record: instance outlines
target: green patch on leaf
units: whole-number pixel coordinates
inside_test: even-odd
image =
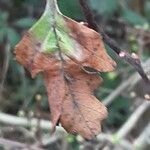
[[[63,16],[59,11],[60,10],[54,8],[58,6],[55,6],[57,5],[53,3],[52,6],[51,4],[48,6],[47,7],[54,7],[52,9],[45,9],[45,11],[41,17],[36,23],[30,30],[30,31],[33,35],[33,37],[41,43],[42,43],[41,50],[42,52],[47,53],[52,53],[58,51],[59,49],[60,48],[63,53],[67,54],[71,54],[73,51],[73,43],[74,41],[70,38],[69,33],[70,32],[67,26]],[[49,3],[51,3],[50,1]]]

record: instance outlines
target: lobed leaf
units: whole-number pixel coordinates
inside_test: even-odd
[[[44,13],[40,19],[37,22],[28,32],[19,43],[16,47],[15,52],[17,61],[23,65],[27,69],[31,72],[33,78],[40,72],[43,74],[48,95],[48,99],[51,113],[51,119],[54,130],[58,120],[68,132],[75,134],[79,134],[87,139],[91,139],[98,134],[101,130],[101,121],[107,117],[107,111],[104,105],[98,100],[94,97],[93,93],[94,89],[98,86],[101,81],[97,74],[100,72],[111,71],[114,69],[115,63],[107,54],[105,50],[104,45],[101,38],[98,33],[82,24],[75,21],[61,14],[57,8],[57,4],[55,0],[47,0],[47,5]],[[89,73],[92,69],[92,74]]]

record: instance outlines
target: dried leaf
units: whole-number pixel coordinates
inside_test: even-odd
[[[83,135],[82,136],[87,139],[91,139],[101,131],[101,121],[107,117],[107,111],[104,105],[98,100],[94,97],[93,92],[98,85],[100,84],[101,80],[97,75],[100,72],[111,71],[114,69],[115,63],[107,54],[105,50],[104,45],[101,38],[98,33],[91,29],[67,17],[62,15],[57,8],[57,4],[55,0],[47,0],[47,5],[44,13],[37,23],[31,28],[16,47],[15,52],[17,61],[23,65],[27,69],[31,72],[32,77],[35,77],[39,72],[43,73],[48,95],[48,99],[51,113],[51,119],[54,129],[58,121],[59,121],[66,130],[71,133]]]
[[[97,99],[95,97],[93,94],[93,90],[99,85],[100,81],[99,77],[94,75],[89,75],[82,71],[78,69],[78,66],[70,68],[66,73],[68,74],[68,78],[66,80],[66,92],[64,100],[63,98],[62,112],[60,118],[60,122],[65,129],[69,132],[73,134],[77,134],[80,133],[83,137],[87,139],[91,139],[98,134],[101,130],[101,126],[100,124],[102,120],[106,118],[107,114],[107,111],[104,105]]]
[[[62,108],[63,99],[65,98],[65,87],[64,78],[60,72],[60,70],[54,72],[48,71],[44,72],[45,85],[46,85],[48,95],[48,99],[51,112],[51,121],[53,126],[52,127],[52,131],[54,130],[57,123],[59,119],[61,114]]]
[[[111,71],[114,69],[115,63],[107,54],[105,50],[103,42],[99,34],[100,33],[95,32],[94,30],[90,29],[82,24],[65,17],[64,18],[66,21],[67,25],[71,31],[71,37],[80,44],[80,48],[82,48],[82,49],[80,53],[84,54],[80,58],[78,57],[77,61],[82,63],[83,66],[90,67],[95,69],[101,72]],[[77,47],[74,48],[77,49]]]

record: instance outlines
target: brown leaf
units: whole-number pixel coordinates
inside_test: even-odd
[[[15,48],[15,52],[17,61],[24,66],[27,70],[31,72],[32,77],[35,77],[37,73],[43,72],[47,70],[57,70],[59,68],[60,62],[57,61],[54,56],[45,54],[40,52],[40,49],[41,47],[39,42],[35,40],[31,33],[26,33],[23,38]]]
[[[78,59],[77,61],[82,63],[83,66],[87,66],[95,69],[101,72],[105,72],[114,70],[114,68],[116,65],[116,64],[107,54],[105,50],[103,42],[101,37],[98,33],[84,25],[75,21],[70,19],[71,18],[64,17],[64,18],[66,21],[68,27],[70,28],[71,32],[70,36],[74,38],[80,45],[81,48],[82,46],[82,50],[83,56]]]
[[[69,77],[66,80],[66,92],[64,100],[63,98],[62,112],[60,118],[60,122],[65,129],[69,132],[73,134],[79,134],[83,136],[83,137],[87,139],[91,139],[99,133],[100,133],[101,129],[101,121],[106,118],[107,114],[107,111],[105,106],[92,94],[94,89],[98,86],[100,82],[99,77],[91,75],[87,75],[86,73],[79,70],[78,67],[73,67],[75,68],[70,68],[67,73]]]
[[[115,63],[107,54],[105,50],[104,45],[101,38],[98,33],[91,29],[64,16],[63,16],[70,31],[69,36],[74,42],[74,47],[75,53],[65,54],[62,51],[58,41],[57,45],[59,50],[53,53],[43,53],[41,48],[42,42],[37,40],[35,36],[30,31],[27,33],[16,47],[15,52],[17,61],[20,63],[31,72],[32,77],[41,72],[43,73],[48,95],[48,99],[51,113],[51,119],[54,129],[58,121],[59,121],[65,129],[69,132],[74,134],[78,134],[82,135],[85,139],[90,139],[97,135],[101,130],[101,121],[107,117],[107,111],[105,107],[100,101],[96,99],[93,93],[96,87],[100,84],[101,80],[96,74],[100,71],[100,72],[111,71],[114,69]],[[95,73],[93,74],[87,74],[91,72],[90,71]]]
[[[52,130],[52,131],[54,130],[57,123],[60,117],[62,109],[62,104],[63,100],[65,97],[65,87],[64,78],[62,74],[58,69],[58,71],[52,72],[49,70],[47,71],[45,71],[44,74],[45,85],[46,85],[48,96],[48,100],[50,108],[51,114]]]

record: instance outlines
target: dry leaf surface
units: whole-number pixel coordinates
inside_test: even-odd
[[[63,20],[65,21],[65,25],[69,31],[67,35],[72,42],[71,50],[66,53],[64,51],[65,44],[64,46],[57,32],[55,32],[56,40],[57,51],[51,53],[47,53],[42,51],[43,45],[43,41],[37,38],[32,31],[28,31],[23,38],[15,48],[15,52],[17,61],[30,71],[32,77],[35,77],[37,73],[42,73],[45,81],[45,85],[47,89],[48,97],[49,104],[51,113],[51,119],[54,130],[58,120],[62,125],[69,133],[82,135],[85,139],[91,139],[95,136],[99,134],[101,130],[101,121],[107,117],[107,112],[106,108],[93,94],[93,92],[101,82],[101,78],[97,75],[88,73],[84,71],[83,67],[88,67],[100,72],[112,71],[114,69],[115,63],[107,54],[105,50],[104,45],[101,38],[98,33],[91,29],[79,23],[64,16],[62,16]],[[56,31],[55,26],[53,31]],[[50,45],[54,43],[48,43]]]

